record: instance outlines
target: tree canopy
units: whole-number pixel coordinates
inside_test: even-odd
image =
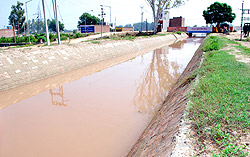
[[[19,34],[24,31],[24,28],[25,24],[24,26],[25,19],[24,12],[25,12],[23,8],[22,9],[23,4],[24,3],[22,3],[18,1],[17,0],[17,5],[13,5],[11,6],[11,10],[10,14],[8,18],[9,20],[9,24],[12,25],[13,25],[14,22],[14,25],[15,29],[19,30],[18,31],[18,35]]]
[[[48,29],[51,31],[56,32],[56,27],[55,20],[54,19],[50,20],[52,21],[48,20],[47,24],[48,22]],[[59,31],[63,31],[64,29],[64,24],[59,21]]]
[[[159,18],[160,19],[161,19],[163,14],[166,9],[168,9],[172,8],[177,7],[183,3],[185,1],[181,0],[146,0],[151,8],[153,13],[154,23],[155,24],[154,29],[154,33],[156,33],[158,25]]]
[[[216,23],[218,25],[223,22],[228,22],[232,23],[232,21],[236,18],[236,14],[234,13],[232,13],[232,9],[231,6],[224,3],[223,3],[216,2],[212,4],[207,8],[208,9],[203,11],[203,16],[206,21],[207,24],[211,24]]]
[[[85,19],[86,21],[86,25],[99,25],[101,22],[100,18],[99,18],[95,16],[90,15],[92,14],[87,13],[83,13],[79,18],[80,21],[78,21],[78,26],[83,25],[85,25]]]

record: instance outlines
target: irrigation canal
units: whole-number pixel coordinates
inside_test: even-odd
[[[189,38],[184,41],[160,48],[153,51],[129,60],[123,63],[89,75],[65,84],[61,84],[57,87],[30,97],[26,98],[24,92],[19,92],[25,99],[18,101],[13,101],[14,103],[0,110],[0,156],[17,157],[15,156],[36,157],[52,156],[57,157],[79,156],[109,157],[126,156],[129,151],[155,114],[166,97],[171,87],[183,71],[204,38]],[[61,73],[61,78],[69,77]],[[9,92],[10,97],[15,93]],[[1,105],[6,102],[0,101]]]

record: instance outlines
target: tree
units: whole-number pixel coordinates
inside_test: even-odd
[[[8,18],[9,20],[9,24],[12,25],[13,25],[14,22],[14,25],[15,29],[19,30],[18,31],[18,35],[22,32],[24,31],[24,27],[27,25],[24,25],[25,19],[24,12],[25,12],[23,8],[22,9],[23,4],[24,3],[22,3],[18,1],[17,0],[17,5],[12,5],[10,14]]]
[[[236,18],[236,14],[234,13],[232,13],[232,9],[231,6],[224,3],[214,2],[216,3],[211,4],[210,7],[206,8],[208,9],[203,11],[203,16],[206,21],[207,24],[211,24],[216,23],[218,27],[220,23],[224,22],[228,22],[232,23],[232,21]]]
[[[157,32],[158,22],[161,18],[164,10],[176,7],[182,4],[184,2],[181,0],[173,0],[173,3],[172,0],[146,0],[151,8],[153,13],[154,23],[154,33],[156,33]]]
[[[55,20],[53,19],[50,21],[48,18],[48,29],[51,31],[56,32],[56,27]],[[64,24],[59,21],[59,31],[63,31],[64,29]]]
[[[43,21],[39,19],[32,19],[32,21],[28,20],[30,21],[28,21],[29,25],[30,28],[29,28],[31,32],[34,32],[39,34],[45,32],[45,26]]]
[[[149,28],[146,28],[146,22],[145,20],[142,24],[142,30],[146,30],[146,29],[150,30],[154,30],[154,23],[153,22],[151,23],[147,23],[147,27]],[[134,23],[133,26],[135,31],[140,31],[141,29],[141,22],[137,23]]]
[[[79,18],[80,21],[78,21],[78,26],[83,25],[85,25],[85,19],[86,21],[86,25],[100,25],[101,21],[98,17],[90,15],[89,13],[83,13]]]

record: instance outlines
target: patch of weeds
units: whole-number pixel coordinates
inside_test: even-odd
[[[100,41],[92,40],[91,43],[96,44],[100,44]]]
[[[237,41],[249,42],[250,40],[249,38],[245,39],[241,39],[243,40],[238,39],[234,39]]]
[[[210,36],[207,38],[206,39],[202,47],[202,50],[205,52],[216,50],[218,50],[222,48],[224,45],[225,47],[225,43],[220,41],[220,42],[218,41],[222,39],[216,36]]]
[[[246,55],[250,56],[250,49],[246,47],[239,45],[241,46],[233,46],[236,48],[239,50],[240,50],[240,54]]]
[[[127,36],[122,39],[126,40],[133,40],[137,37],[133,36]]]
[[[250,70],[249,65],[236,61],[235,56],[230,55],[225,51],[219,51],[219,49],[228,42],[225,39],[211,36],[204,42],[203,49],[206,51],[203,62],[200,68],[196,71],[196,75],[200,76],[199,82],[196,85],[193,93],[188,95],[188,96],[191,101],[189,109],[188,108],[190,118],[193,122],[193,127],[199,138],[201,139],[211,140],[217,147],[219,151],[219,154],[213,156],[245,156],[248,154],[243,152],[244,146],[238,146],[235,142],[234,138],[237,138],[237,135],[233,136],[231,135],[232,131],[236,131],[241,130],[249,133],[250,129],[250,107],[249,103],[250,97]],[[206,128],[212,128],[211,131],[206,131]]]
[[[83,42],[90,42],[94,40],[83,40],[85,41],[80,41]]]
[[[181,31],[177,31],[176,34],[181,35],[183,33]]]
[[[109,37],[111,38],[109,39],[114,40],[122,40],[122,37],[117,35],[113,35]]]
[[[218,127],[213,127],[211,131],[209,132],[211,137],[213,137],[213,139],[216,143],[217,145],[220,149],[220,153],[218,155],[214,154],[214,156],[239,156],[243,157],[248,155],[248,152],[245,153],[243,150],[244,149],[246,149],[246,146],[238,146],[232,142],[235,141],[235,138],[227,132],[225,131],[223,132],[220,127],[221,126],[216,126]]]
[[[165,36],[169,34],[170,33],[164,33],[160,34],[156,34],[155,36]]]

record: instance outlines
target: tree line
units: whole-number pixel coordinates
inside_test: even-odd
[[[17,30],[17,32],[18,36],[23,33],[25,33],[28,29],[30,32],[28,33],[40,33],[38,34],[45,32],[45,26],[44,21],[38,18],[39,19],[33,19],[26,22],[24,21],[27,21],[25,15],[24,17],[25,11],[22,7],[23,7],[23,3],[17,1],[17,4],[11,6],[11,11],[9,17],[8,16],[9,21],[9,25],[14,26],[15,30]],[[48,25],[48,29],[52,32],[56,32],[56,26],[55,21],[53,18],[52,20],[48,19],[47,21]],[[59,21],[60,32],[64,30],[64,25],[63,23]]]
[[[19,35],[29,28],[30,32],[28,33],[40,33],[45,32],[44,20],[38,19],[34,19],[27,21],[24,15],[26,11],[22,8],[24,4],[18,1],[16,5],[12,5],[10,14],[8,18],[10,25],[14,26],[17,31],[18,35]],[[174,3],[169,0],[146,0],[151,7],[153,12],[154,22],[148,24],[145,20],[143,23],[136,23],[132,25],[130,24],[125,25],[125,27],[134,27],[134,30],[138,31],[141,30],[141,24],[142,26],[142,30],[154,30],[155,34],[158,26],[158,22],[164,12],[164,10],[172,8],[182,4],[182,1],[178,0],[174,0]],[[232,22],[236,17],[235,13],[232,13],[232,7],[224,3],[215,2],[215,3],[211,5],[208,9],[203,11],[203,16],[207,23],[216,23],[217,25],[223,22]],[[78,26],[83,25],[101,25],[101,19],[92,15],[88,13],[84,13],[79,17]],[[54,18],[53,20],[48,19],[47,21],[49,30],[52,32],[56,32],[56,26]],[[59,21],[59,25],[60,31],[64,31],[64,24]]]

